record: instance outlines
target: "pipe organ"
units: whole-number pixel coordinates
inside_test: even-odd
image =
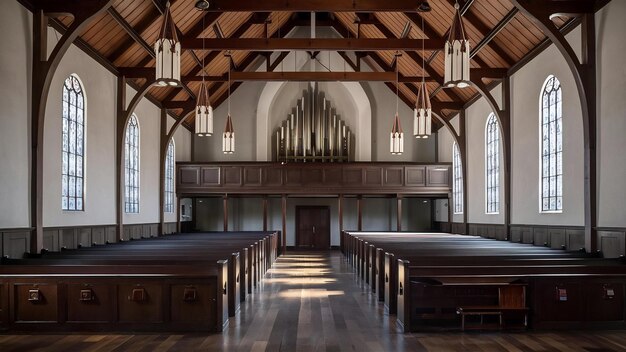
[[[324,92],[320,91],[316,82],[303,92],[303,96],[299,99],[289,115],[274,132],[274,161],[289,162],[344,162],[353,161],[353,137],[350,129],[331,106],[330,100],[326,99]]]

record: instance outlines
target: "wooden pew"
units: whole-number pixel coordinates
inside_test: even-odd
[[[228,316],[235,314],[245,296],[256,283],[252,281],[254,277],[260,279],[276,258],[279,242],[277,233],[223,233],[219,234],[208,234],[178,235],[44,254],[35,259],[13,260],[4,259],[0,269],[0,325],[13,327],[20,326],[60,330],[93,329],[116,330],[118,326],[141,330],[205,331],[209,325],[212,330],[221,331],[228,322]],[[113,316],[101,321],[82,325],[68,318],[78,309],[72,297],[76,296],[76,287],[84,288],[78,293],[88,295],[87,289],[100,301],[96,304],[90,300],[90,306],[96,306],[107,312],[118,312],[128,304],[110,293],[127,290],[129,282],[135,287],[128,296],[128,301],[141,304],[139,310],[146,314],[146,320],[126,321],[126,317]],[[19,313],[43,307],[47,314],[56,318],[42,325],[23,320]],[[44,299],[36,302],[27,300],[29,292],[11,296],[9,292],[22,292],[13,288],[29,286],[33,287],[33,296],[38,291]],[[130,299],[136,295],[150,298],[150,300]],[[196,302],[201,302],[203,306],[190,309]],[[39,288],[43,282],[46,286],[45,291]],[[53,276],[44,280],[39,276]],[[57,304],[50,303],[53,297]],[[68,282],[75,286],[68,287]]]

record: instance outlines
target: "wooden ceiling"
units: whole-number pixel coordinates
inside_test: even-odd
[[[117,72],[130,72],[134,68],[144,68],[143,72],[155,66],[154,54],[151,48],[157,37],[166,3],[162,0],[115,0],[111,8],[93,21],[80,36],[81,44],[97,55],[100,62]],[[459,0],[466,30],[472,49],[472,68],[492,69],[496,68],[510,70],[532,56],[546,39],[542,32],[507,0]],[[263,38],[267,35],[277,38],[283,37],[296,26],[305,26],[310,23],[309,12],[235,12],[199,11],[194,6],[196,0],[171,0],[172,17],[182,38],[217,38],[213,26],[219,25],[225,38]],[[431,12],[324,12],[317,15],[318,26],[332,26],[341,36],[353,38],[400,38],[406,23],[411,25],[407,39],[441,39],[446,37],[454,12],[454,0],[430,0]],[[478,93],[474,88],[456,89],[440,89],[444,71],[444,56],[441,51],[427,51],[423,54],[419,51],[403,51],[399,64],[400,75],[410,77],[425,75],[432,80],[427,84],[433,102],[466,104],[476,98]],[[224,55],[226,51],[187,50],[183,47],[181,70],[183,76],[201,76],[203,60],[207,76],[222,76],[228,73],[228,60]],[[148,92],[149,98],[179,115],[193,104],[200,82],[186,81],[183,88],[155,87]],[[360,51],[356,57],[340,52],[354,69],[358,69],[361,58],[378,71],[394,71],[394,51],[390,50]],[[266,52],[238,50],[231,52],[236,71],[244,71],[268,59]],[[227,98],[227,82],[215,81],[208,84],[214,108]],[[410,106],[414,104],[418,87],[416,82],[401,82],[399,89],[402,100]],[[576,19],[558,17],[552,20],[558,29],[571,28]],[[72,21],[71,17],[60,17],[51,23],[59,29],[68,28]],[[271,70],[277,67],[286,53],[270,57],[267,67]],[[138,75],[129,79],[136,86],[144,84],[147,79]],[[455,110],[443,109],[441,114],[449,118]],[[395,82],[387,82],[388,87],[395,92]],[[233,92],[239,86],[240,82],[234,82],[232,88]],[[191,115],[186,124],[192,126]],[[245,3],[254,0],[238,0]],[[424,31],[420,28],[424,19]],[[422,69],[422,60],[427,63]],[[493,80],[484,80],[489,85]],[[346,1],[336,1],[340,5]]]

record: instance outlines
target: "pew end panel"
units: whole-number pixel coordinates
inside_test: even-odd
[[[389,314],[396,314],[397,310],[397,271],[398,265],[394,254],[386,252],[385,254],[384,277],[384,305],[387,310]]]
[[[411,317],[412,307],[409,274],[409,270],[410,262],[402,259],[398,259],[397,280],[397,322],[399,329],[403,332],[411,332],[412,330]]]
[[[385,251],[381,248],[376,248],[376,266],[375,271],[376,277],[375,292],[379,302],[384,302],[385,292],[385,277],[384,273],[385,263]]]
[[[232,317],[236,315],[240,308],[241,297],[240,294],[240,271],[241,267],[240,262],[240,254],[241,253],[237,252],[232,253],[229,261],[228,276],[229,287],[228,298],[229,316]]]

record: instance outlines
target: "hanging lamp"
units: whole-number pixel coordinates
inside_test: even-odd
[[[170,4],[168,0],[163,16],[163,20],[159,36],[154,46],[156,58],[156,83],[160,86],[178,86],[180,81],[180,64],[181,46],[177,36],[176,28],[170,12]]]
[[[210,98],[205,80],[205,62],[204,47],[205,39],[203,36],[203,48],[202,71],[202,79],[197,98],[197,102],[195,112],[195,132],[199,137],[206,136],[211,136],[213,133],[213,109],[210,102]],[[203,29],[204,27],[204,16],[203,18]]]
[[[401,155],[403,152],[403,133],[398,114],[398,108],[399,86],[399,72],[398,70],[400,53],[396,53],[396,63],[395,61],[396,69],[396,111],[392,126],[392,129],[390,135],[390,151],[392,155]]]
[[[424,69],[425,65],[424,40],[424,36],[422,39],[422,81],[420,85],[416,101],[416,105],[414,109],[414,136],[417,138],[428,138],[431,133],[431,124],[432,110],[429,93],[425,81],[425,76]],[[424,20],[422,16],[421,20],[422,22],[422,33],[424,33]]]
[[[223,135],[223,150],[222,148],[224,154],[233,154],[235,150],[235,135],[233,126],[230,112],[231,86],[231,77],[232,57],[230,54],[226,54],[229,58],[228,84],[228,114],[225,129]]]
[[[470,86],[470,48],[469,41],[466,36],[458,2],[455,5],[455,13],[452,24],[450,29],[448,38],[445,44],[445,64],[444,87],[450,87],[464,88]]]

